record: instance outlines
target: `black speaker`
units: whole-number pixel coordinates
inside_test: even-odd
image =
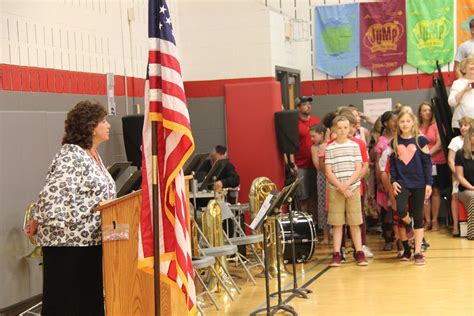
[[[144,115],[130,115],[122,117],[123,135],[127,160],[131,162],[133,166],[135,166],[140,169],[142,164],[142,152],[141,148],[142,144],[142,133],[144,121]]]
[[[275,112],[275,126],[278,145],[281,153],[290,154],[294,154],[298,153],[299,149],[298,122],[298,112],[295,110],[284,110],[286,111]]]

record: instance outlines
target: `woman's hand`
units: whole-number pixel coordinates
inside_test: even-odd
[[[401,185],[396,182],[393,182],[392,184],[394,196],[396,197],[401,191]]]
[[[425,199],[429,199],[431,195],[432,191],[432,187],[429,185],[427,185],[425,191]]]
[[[24,232],[26,236],[31,237],[35,235],[36,235],[37,231],[38,223],[36,220],[32,219],[28,222],[28,223],[24,229]]]

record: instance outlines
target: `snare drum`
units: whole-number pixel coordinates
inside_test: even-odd
[[[311,259],[314,253],[317,239],[316,234],[316,230],[311,216],[305,213],[295,211],[293,214],[293,223],[295,246],[295,258],[297,263],[304,263]],[[292,262],[292,255],[291,236],[290,223],[288,213],[279,218],[280,230],[282,241],[282,248],[283,258],[285,262]]]

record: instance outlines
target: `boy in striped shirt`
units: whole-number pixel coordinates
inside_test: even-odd
[[[343,224],[349,224],[352,238],[355,249],[355,258],[358,265],[362,266],[369,265],[362,250],[360,225],[363,221],[362,217],[360,197],[360,175],[362,167],[362,160],[359,145],[349,139],[350,123],[347,117],[343,116],[337,116],[333,122],[337,136],[335,141],[327,146],[325,153],[325,164],[326,176],[329,183],[328,196],[328,223],[333,225],[333,241],[334,251],[332,261],[330,265],[334,267],[340,266],[341,262],[341,256],[340,251],[342,236]]]

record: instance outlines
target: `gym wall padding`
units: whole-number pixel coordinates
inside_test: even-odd
[[[282,156],[279,152],[277,142],[274,123],[274,113],[282,110],[280,83],[274,81],[270,82],[234,84],[225,85],[226,118],[228,151],[230,160],[235,166],[241,181],[239,197],[239,202],[244,203],[248,201],[248,193],[252,182],[256,177],[266,176],[277,185],[280,191],[284,182],[284,165]]]

